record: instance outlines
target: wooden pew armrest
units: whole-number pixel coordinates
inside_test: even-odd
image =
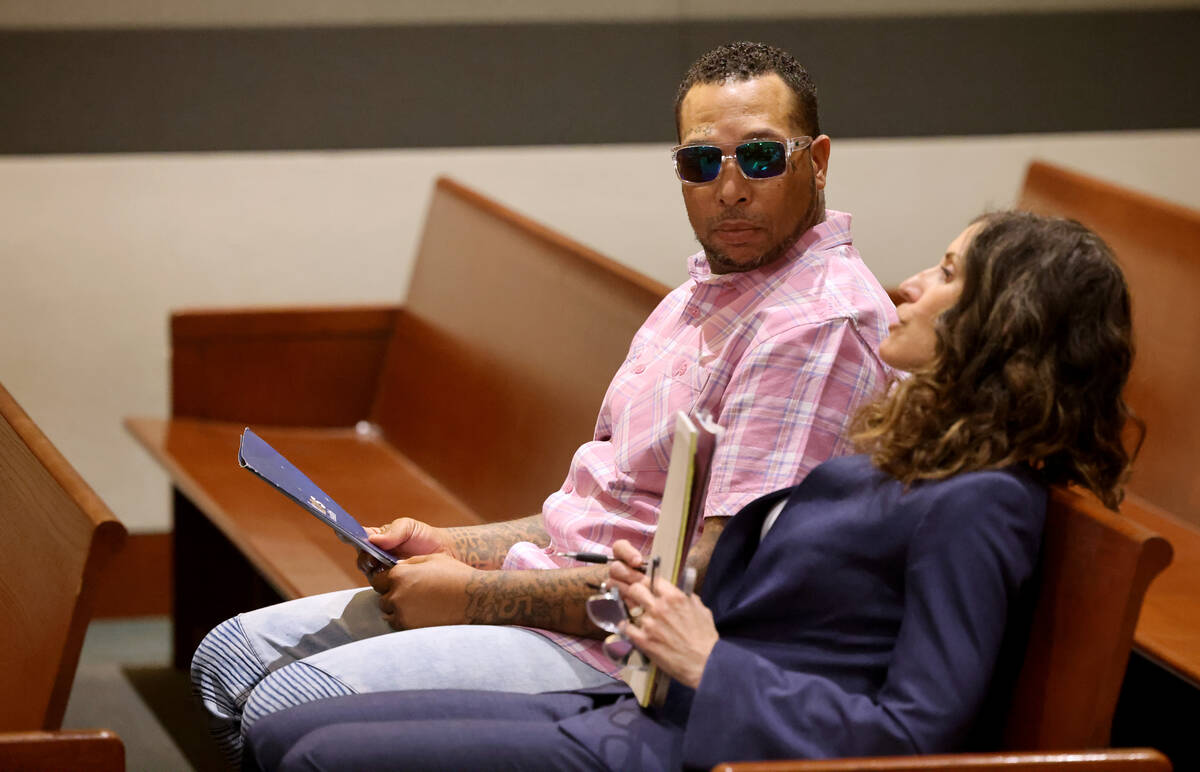
[[[980,754],[961,754],[796,761],[741,762],[717,764],[712,772],[946,772],[954,770],[1021,772],[1044,772],[1061,767],[1080,772],[1171,772],[1171,762],[1161,752],[1151,749],[1108,749],[1077,751],[1003,752]]]
[[[397,306],[363,306],[355,307],[206,310],[179,311],[171,316],[171,395],[173,416],[282,426],[347,427],[369,416],[386,351],[401,308]]]
[[[32,772],[70,769],[76,772],[119,772],[125,769],[125,749],[122,741],[112,730],[76,730],[0,732],[0,769]]]
[[[1135,635],[1135,647],[1139,652],[1196,688],[1200,688],[1200,597],[1195,590],[1200,584],[1200,528],[1170,513],[1135,494],[1128,494],[1119,511],[1123,517],[1160,535],[1170,544],[1173,560],[1151,583],[1144,600]]]

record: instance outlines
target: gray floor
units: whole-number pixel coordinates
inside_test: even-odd
[[[166,617],[128,620],[105,620],[93,622],[88,631],[63,724],[67,728],[109,728],[120,734],[126,748],[127,768],[130,772],[164,772],[215,769],[221,766],[215,751],[207,745],[201,714],[187,692],[186,677],[169,667],[170,627]]]

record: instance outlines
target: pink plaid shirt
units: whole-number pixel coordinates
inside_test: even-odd
[[[896,317],[894,307],[851,243],[850,215],[830,210],[825,221],[806,232],[781,260],[750,272],[712,275],[702,252],[689,258],[690,280],[668,294],[637,333],[601,404],[593,440],[577,449],[563,486],[544,501],[543,518],[552,543],[545,549],[524,541],[511,547],[503,569],[542,569],[579,565],[553,556],[554,551],[607,551],[622,537],[647,554],[654,534],[669,459],[674,413],[708,411],[726,431],[714,454],[704,517],[730,517],[760,495],[798,483],[817,464],[849,450],[844,430],[855,410],[882,387],[889,372],[875,352]],[[616,668],[602,653],[599,641],[539,630],[593,667],[615,674]]]

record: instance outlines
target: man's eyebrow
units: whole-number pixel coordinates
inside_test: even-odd
[[[781,140],[787,138],[784,134],[775,129],[769,128],[759,128],[744,133],[737,141],[742,142],[754,139],[777,139]],[[716,132],[712,123],[694,127],[685,135],[683,144],[692,144],[706,139]]]
[[[760,138],[770,139],[785,138],[785,135],[774,129],[766,128],[761,128],[743,134],[742,139],[745,140]]]

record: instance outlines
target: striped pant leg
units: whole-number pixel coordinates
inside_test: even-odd
[[[266,715],[305,703],[332,697],[346,696],[357,693],[352,688],[320,668],[302,660],[283,667],[266,676],[254,689],[244,706],[239,751],[247,731],[256,721]]]
[[[209,730],[222,751],[235,767],[239,764],[242,750],[241,724],[243,707],[251,692],[267,674],[267,669],[254,650],[244,632],[239,618],[235,617],[220,624],[205,637],[194,654],[191,667],[192,692],[201,701],[209,715]]]
[[[269,673],[251,647],[242,629],[240,619],[235,617],[214,628],[197,649],[192,665],[192,689],[208,711],[210,732],[226,758],[236,767],[240,762],[244,745],[244,730],[263,715],[305,702],[355,693],[347,685],[303,661],[295,662]]]
[[[192,667],[193,689],[209,714],[210,729],[217,742],[235,764],[241,751],[243,714],[245,705],[255,687],[271,672],[312,655],[328,651],[358,640],[392,632],[378,609],[376,593],[368,589],[348,590],[307,597],[241,614],[221,624],[207,635],[193,656]]]

